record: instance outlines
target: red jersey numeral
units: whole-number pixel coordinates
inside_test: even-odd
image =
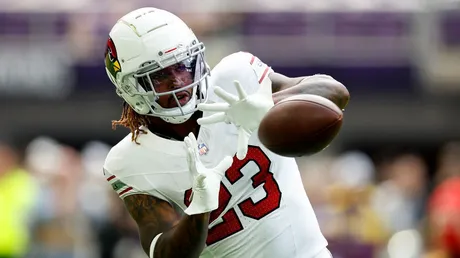
[[[272,172],[270,172],[271,161],[259,146],[249,146],[247,155],[244,160],[240,160],[234,157],[232,166],[226,171],[225,176],[232,185],[236,183],[244,176],[241,170],[249,163],[253,162],[258,166],[259,170],[251,179],[252,185],[254,189],[262,185],[267,195],[262,200],[255,202],[249,197],[237,204],[244,216],[259,220],[279,208],[281,201],[281,192]],[[232,235],[244,229],[243,226],[233,206],[222,217],[222,221],[209,229],[206,244],[211,245]],[[210,213],[210,223],[219,217],[228,205],[232,196],[230,192],[225,185],[221,182],[219,197],[219,207]],[[190,203],[190,196],[193,189],[188,189],[184,195],[184,202],[187,207]]]

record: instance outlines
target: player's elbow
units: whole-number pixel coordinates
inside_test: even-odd
[[[343,109],[347,106],[350,99],[350,94],[347,88],[341,83],[335,80],[332,83],[331,81],[332,86],[336,92],[337,97],[335,98],[337,99],[336,104],[342,109]]]
[[[344,109],[347,105],[349,101],[350,98],[350,94],[346,86],[332,77],[328,75],[318,74],[318,75],[311,76],[313,77],[317,80],[318,84],[325,88],[330,93],[327,95],[331,95],[328,98],[334,102],[339,108]]]

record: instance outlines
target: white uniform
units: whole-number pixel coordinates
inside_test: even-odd
[[[227,155],[234,156],[233,166],[227,170],[221,185],[219,200],[219,208],[211,213],[207,245],[200,257],[289,258],[315,258],[326,249],[327,243],[321,232],[313,210],[304,190],[298,168],[295,159],[278,156],[262,146],[255,133],[250,140],[247,157],[241,161],[235,157],[238,136],[236,127],[231,124],[220,123],[202,127],[197,138],[201,154],[201,160],[206,167],[214,167]],[[184,142],[164,139],[149,132],[138,137],[139,146],[131,141],[130,134],[110,150],[103,169],[107,179],[121,198],[134,194],[147,194],[155,196],[183,209],[188,207],[192,184],[192,177],[187,165],[185,146]],[[248,94],[254,93],[271,71],[273,70],[250,53],[239,52],[224,58],[211,72],[210,86],[217,85],[233,94],[237,94],[233,84],[233,80],[239,80]],[[211,90],[209,97],[209,102],[222,102]]]

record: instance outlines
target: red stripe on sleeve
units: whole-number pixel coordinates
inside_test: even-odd
[[[129,187],[127,188],[121,192],[120,191],[119,196],[121,196],[126,193],[132,190],[134,188],[131,187]]]
[[[263,81],[267,74],[270,68],[267,66],[262,75],[259,81],[259,84]]]

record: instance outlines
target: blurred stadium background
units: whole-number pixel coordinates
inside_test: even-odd
[[[111,131],[111,120],[118,118],[121,112],[121,102],[106,76],[103,65],[103,56],[107,35],[112,25],[126,12],[144,6],[153,6],[173,11],[185,20],[206,44],[208,61],[211,67],[227,54],[240,50],[253,52],[279,72],[292,76],[320,73],[330,74],[350,89],[352,100],[346,111],[343,130],[330,148],[320,154],[300,160],[305,186],[335,258],[381,258],[460,257],[460,144],[456,142],[460,137],[460,0],[219,0],[122,1],[92,0],[69,1],[37,0],[0,0],[0,257],[73,258],[92,258],[145,257],[139,247],[135,226],[123,209],[122,203],[103,180],[101,166],[108,149],[126,134],[126,130]]]

